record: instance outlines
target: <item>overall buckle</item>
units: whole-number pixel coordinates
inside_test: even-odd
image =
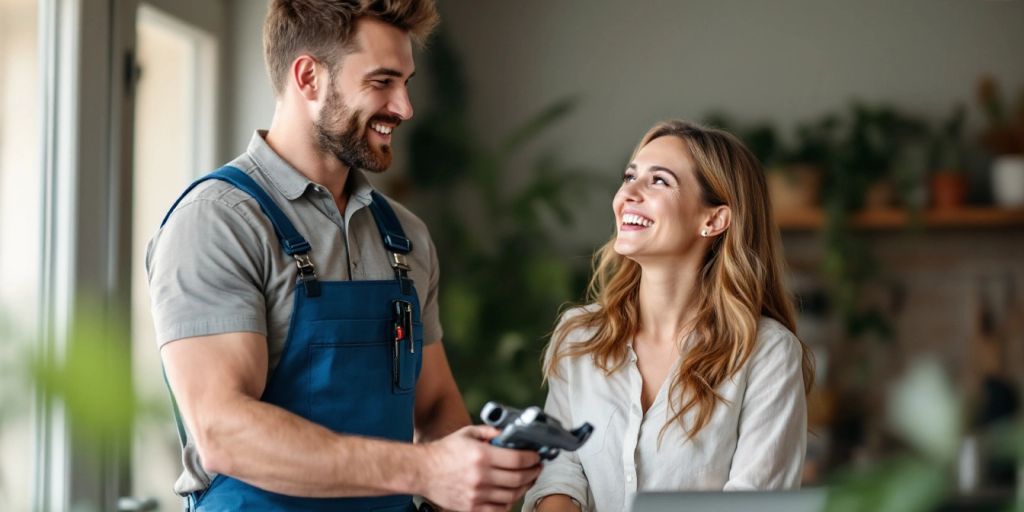
[[[408,263],[406,256],[403,254],[391,252],[391,265],[395,271],[396,277],[400,284],[403,294],[408,295],[412,294],[412,281],[409,277],[408,274],[411,269]]]
[[[300,253],[294,255],[299,275],[299,279],[304,287],[307,297],[317,297],[320,293],[320,288],[315,267],[308,253]]]

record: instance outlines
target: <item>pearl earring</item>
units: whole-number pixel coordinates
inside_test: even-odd
[[[702,237],[707,237],[709,233],[709,229],[705,228],[700,233]]]

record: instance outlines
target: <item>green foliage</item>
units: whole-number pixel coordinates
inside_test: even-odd
[[[853,104],[846,116],[826,116],[816,124],[833,128],[821,140],[822,154],[826,155],[824,188],[822,195],[826,215],[825,240],[826,252],[822,269],[833,285],[835,304],[849,335],[855,339],[874,332],[882,340],[891,339],[892,330],[885,313],[876,306],[863,304],[860,300],[865,287],[878,280],[881,267],[875,258],[865,237],[851,226],[851,216],[862,209],[870,187],[880,183],[900,186],[899,191],[906,200],[913,185],[902,178],[914,174],[903,168],[906,154],[925,142],[926,129],[924,123],[891,107]]]
[[[774,126],[767,122],[744,125],[738,123],[729,115],[723,112],[714,112],[705,116],[701,121],[703,125],[719,129],[731,133],[744,142],[746,146],[758,159],[766,170],[774,168],[786,160],[786,150]]]
[[[902,457],[862,470],[843,473],[832,483],[826,507],[827,512],[857,512],[864,511],[887,512],[922,512],[932,510],[939,504],[947,493],[947,478],[944,468],[910,457]]]
[[[942,503],[953,496],[956,455],[962,438],[965,413],[963,398],[953,387],[951,380],[936,360],[927,358],[915,362],[892,387],[888,401],[888,423],[891,433],[909,448],[898,455],[871,466],[844,471],[834,475],[828,485],[830,490],[826,510],[830,512],[861,511],[928,511],[947,508]],[[976,432],[980,441],[985,445],[994,447],[994,455],[1024,462],[1024,428],[1019,419]],[[1020,510],[1024,503],[1018,499],[1015,510]]]
[[[921,144],[926,133],[925,123],[888,106],[870,106],[854,103],[849,111],[848,130],[841,134],[836,151],[836,160],[829,177],[834,183],[826,182],[826,198],[842,202],[845,208],[855,210],[863,207],[868,188],[875,183],[888,181],[895,184],[904,170],[900,166],[906,152],[915,145]]]
[[[826,114],[817,120],[797,125],[795,133],[795,145],[788,151],[787,162],[806,164],[823,168],[835,159],[838,133],[841,126],[840,117],[836,114]]]
[[[168,405],[163,397],[159,400],[140,400],[133,391],[130,347],[126,321],[106,317],[100,308],[86,304],[80,308],[61,348],[57,349],[35,337],[19,333],[15,325],[0,311],[0,336],[5,342],[5,350],[0,351],[0,424],[30,414],[33,402],[39,397],[46,404],[63,407],[74,435],[88,446],[100,446],[111,441],[128,442],[135,421],[151,419],[166,421],[170,417]]]
[[[116,439],[127,440],[139,405],[136,401],[131,380],[131,361],[127,337],[117,332],[116,323],[107,323],[98,309],[80,314],[68,338],[66,352],[60,357],[40,351],[35,352],[30,367],[33,381],[49,400],[63,404],[76,434],[97,445],[105,440]]]
[[[490,148],[479,139],[468,118],[468,89],[458,58],[443,32],[434,39],[427,59],[432,90],[426,111],[411,134],[410,176],[416,192],[427,206],[422,213],[431,228],[441,263],[440,304],[448,357],[470,412],[476,413],[488,399],[520,406],[543,403],[540,364],[542,349],[560,306],[583,290],[588,258],[568,259],[556,249],[557,238],[573,224],[573,210],[582,205],[595,179],[584,169],[563,164],[554,150],[541,148],[529,165],[517,165],[527,147],[533,148],[546,132],[572,112],[577,100],[565,97],[540,110]]]
[[[823,235],[825,251],[821,269],[830,282],[832,300],[849,336],[854,339],[872,335],[883,340],[891,338],[892,330],[884,311],[862,302],[864,288],[880,279],[880,266],[863,234],[857,232],[851,224],[851,217],[863,208],[870,188],[879,183],[890,183],[906,200],[920,183],[914,182],[915,169],[907,169],[907,155],[925,146],[930,132],[923,121],[885,105],[871,106],[854,102],[845,112],[826,113],[817,119],[797,125],[792,138],[779,136],[773,126],[767,122],[744,125],[736,122],[726,114],[718,112],[705,117],[704,123],[731,132],[741,139],[769,171],[785,170],[791,164],[809,165],[821,170],[823,177],[822,199],[826,222]],[[956,137],[962,127],[955,116],[938,131],[948,137]]]

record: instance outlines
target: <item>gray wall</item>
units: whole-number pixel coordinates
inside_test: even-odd
[[[466,58],[479,125],[499,129],[549,100],[565,94],[582,93],[585,103],[564,133],[569,152],[596,164],[616,155],[610,150],[624,144],[631,145],[653,121],[667,116],[698,117],[711,108],[723,108],[747,118],[773,119],[784,124],[807,118],[856,98],[872,101],[889,101],[918,112],[945,112],[955,100],[971,100],[973,85],[980,73],[989,72],[1018,87],[1024,82],[1024,1],[929,0],[869,1],[775,0],[768,2],[733,0],[551,2],[543,0],[524,0],[516,2],[443,2],[444,22]]]
[[[263,61],[261,28],[266,12],[267,1],[261,0],[227,0],[232,19],[228,46],[231,57],[227,62],[231,92],[226,97],[228,104],[228,113],[227,159],[243,151],[253,131],[258,128],[264,129],[269,127],[274,108],[274,99]]]
[[[725,110],[741,120],[771,120],[783,127],[844,106],[854,99],[892,103],[910,111],[933,117],[944,115],[958,101],[970,103],[973,123],[979,114],[973,103],[973,87],[979,75],[987,72],[1016,89],[1024,84],[1024,1],[941,0],[857,0],[774,0],[767,2],[740,0],[651,0],[640,2],[609,0],[567,1],[533,0],[477,2],[441,0],[443,24],[461,52],[471,84],[474,122],[485,140],[494,141],[550,101],[568,95],[580,95],[581,105],[543,144],[561,146],[567,161],[588,165],[604,175],[617,175],[628,152],[651,123],[669,117],[696,119],[715,109]],[[266,7],[262,1],[232,0],[234,17],[232,69],[235,77],[229,146],[239,152],[255,126],[267,127],[273,106],[260,55],[260,23]],[[608,234],[606,205],[590,205],[600,213],[578,232],[582,240],[597,241]]]

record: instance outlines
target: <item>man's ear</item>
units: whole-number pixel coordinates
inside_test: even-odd
[[[713,237],[722,233],[728,229],[731,223],[731,209],[726,205],[722,205],[713,208],[709,216],[702,227],[702,233],[706,231],[708,237]]]
[[[318,80],[318,70],[321,66],[313,57],[304,54],[297,57],[292,63],[290,70],[289,79],[292,85],[299,93],[303,98],[309,101],[315,101],[318,99],[322,86]]]

